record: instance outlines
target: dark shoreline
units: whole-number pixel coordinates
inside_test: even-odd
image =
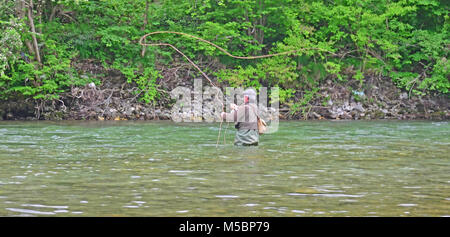
[[[96,108],[88,110],[82,110],[66,107],[64,109],[52,107],[46,110],[42,111],[38,119],[32,105],[17,106],[13,107],[7,106],[4,110],[4,103],[0,103],[0,121],[96,121],[121,121],[125,120],[134,121],[148,121],[171,120],[171,109],[155,109],[151,106],[146,106],[139,103],[135,106],[127,108],[139,108],[132,111],[128,110],[113,109],[107,110]],[[441,108],[443,106],[435,106],[438,108],[429,108],[428,112],[412,111],[408,111],[408,113],[395,113],[398,112],[386,109],[369,109],[362,107],[360,103],[353,103],[327,108],[318,108],[310,109],[307,115],[291,116],[290,111],[284,112],[279,112],[279,121],[318,121],[322,120],[331,121],[356,121],[361,120],[366,121],[389,120],[399,120],[412,121],[416,120],[437,121],[444,121],[450,119],[450,110]],[[358,106],[365,110],[363,112],[354,107]],[[347,107],[346,111],[343,107]]]

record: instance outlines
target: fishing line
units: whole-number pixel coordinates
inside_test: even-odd
[[[305,48],[293,50],[277,53],[263,55],[253,56],[237,56],[233,55],[221,47],[209,41],[199,37],[185,33],[181,32],[171,31],[157,31],[148,33],[141,37],[138,43],[143,46],[168,46],[170,47],[180,54],[192,65],[201,73],[203,77],[207,79],[212,86],[218,88],[206,74],[188,57],[184,53],[178,49],[174,45],[167,43],[144,43],[143,41],[149,36],[159,34],[175,34],[184,36],[195,39],[202,42],[206,43],[216,48],[227,55],[233,58],[240,59],[257,59],[285,55],[293,54],[299,52],[307,50],[315,50],[324,51],[335,55],[334,53],[324,49],[318,48]],[[221,119],[217,141],[216,146],[217,149],[219,143],[222,125],[224,119],[222,117]],[[222,101],[220,101],[222,105],[222,109],[224,112],[224,105]],[[144,55],[145,51],[142,51],[142,56]],[[226,134],[225,132],[224,139],[224,143]]]

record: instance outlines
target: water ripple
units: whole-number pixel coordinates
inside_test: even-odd
[[[30,214],[43,215],[53,215],[57,213],[52,212],[46,212],[38,211],[27,209],[11,208],[7,208],[5,209],[13,212],[17,212]]]
[[[67,206],[52,206],[37,204],[23,204],[20,206],[26,207],[30,207],[45,208],[61,209],[66,209],[69,207]]]
[[[328,197],[350,197],[357,198],[365,196],[363,195],[358,195],[340,194],[315,194],[297,193],[289,193],[286,195],[293,196],[311,196]]]
[[[225,198],[223,199],[232,198],[239,198],[239,196],[235,195],[217,195],[214,197],[221,198]]]
[[[406,204],[399,204],[396,206],[407,207],[413,207],[418,205],[416,204],[404,203]]]

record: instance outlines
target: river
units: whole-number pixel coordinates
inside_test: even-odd
[[[103,122],[14,122],[0,121],[0,216],[260,216],[450,216],[450,122],[410,121],[303,121],[281,122],[277,133],[262,135],[259,147],[234,147],[232,143],[234,136],[234,126],[224,124],[219,145],[216,149],[219,123],[133,122],[129,121]]]

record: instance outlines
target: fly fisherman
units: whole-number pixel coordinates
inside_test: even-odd
[[[256,103],[256,91],[252,89],[248,89],[243,92],[244,99],[244,103],[242,105],[238,106],[234,104],[230,105],[232,111],[229,113],[222,112],[221,117],[228,122],[235,121],[235,127],[237,130],[234,144],[237,146],[257,146],[259,141],[259,137],[257,120],[258,110]]]

